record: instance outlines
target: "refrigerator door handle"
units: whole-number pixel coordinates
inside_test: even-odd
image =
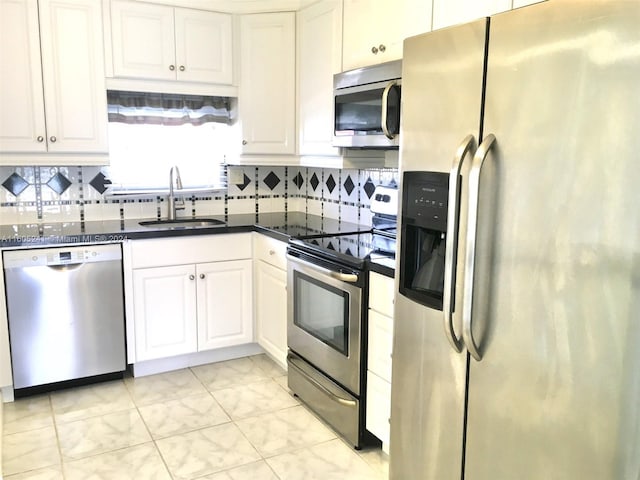
[[[457,260],[458,236],[460,202],[460,177],[461,169],[465,159],[475,146],[475,139],[473,135],[467,135],[457,149],[450,172],[447,223],[448,232],[446,239],[444,280],[443,301],[444,327],[447,338],[452,347],[459,354],[463,348],[462,338],[457,337],[453,324],[452,300],[455,294],[455,271]]]
[[[476,240],[479,200],[480,180],[480,175],[482,166],[496,139],[493,134],[489,134],[485,138],[476,151],[469,177],[469,201],[465,267],[465,275],[463,295],[463,330],[462,334],[464,342],[469,352],[475,360],[482,361],[482,355],[473,337],[472,328],[472,318],[473,296]]]

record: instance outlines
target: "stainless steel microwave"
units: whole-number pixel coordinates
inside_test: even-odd
[[[334,75],[334,129],[333,146],[338,147],[365,148],[398,148],[399,142],[401,88],[402,60],[394,61],[348,71]]]

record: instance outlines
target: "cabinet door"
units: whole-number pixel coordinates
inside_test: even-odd
[[[41,47],[48,148],[49,152],[66,153],[82,152],[87,153],[108,153],[107,132],[107,116],[101,3],[91,0],[52,0],[39,3]]]
[[[195,269],[193,265],[175,266],[133,270],[133,280],[136,356],[136,362],[194,352],[197,350],[196,291]]]
[[[457,24],[464,23],[486,16],[501,12],[510,10],[512,6],[512,0],[434,0],[433,5],[433,30]]]
[[[0,152],[46,152],[46,138],[38,18],[37,3],[29,0],[0,0]]]
[[[394,302],[395,288],[394,279],[371,271],[369,279],[370,283],[369,288],[369,308],[375,310],[383,315],[393,318],[394,314]]]
[[[238,100],[242,125],[242,154],[295,154],[295,13],[268,13],[241,16],[241,75]]]
[[[344,7],[343,71],[402,58],[402,45],[405,38],[429,31],[431,27],[431,0],[344,0]]]
[[[369,371],[367,372],[367,394],[366,417],[366,428],[383,442],[383,450],[388,453],[389,442],[390,438],[390,423],[389,423],[391,408],[391,384]]]
[[[342,1],[332,0],[316,4],[299,12],[297,22],[298,48],[298,56],[299,122],[299,154],[304,155],[339,155],[339,149],[332,147],[333,131],[333,75],[341,71],[342,59]]]
[[[176,62],[177,80],[225,84],[231,84],[233,71],[232,60],[232,15],[178,8],[175,11]]]
[[[369,323],[368,338],[368,369],[386,381],[391,382],[392,362],[391,358],[393,342],[393,319],[380,314],[370,309],[368,323]]]
[[[234,261],[198,264],[196,268],[198,279],[197,300],[198,322],[198,351],[215,348],[249,343],[253,341],[252,274],[252,260],[238,260]]]
[[[286,365],[287,343],[287,275],[285,271],[259,260],[256,264],[256,306],[255,310],[256,316],[257,338],[259,344],[283,365]]]
[[[112,25],[113,68],[115,77],[124,77],[166,80],[176,80],[174,25],[174,11],[172,7],[125,1],[111,1]]]

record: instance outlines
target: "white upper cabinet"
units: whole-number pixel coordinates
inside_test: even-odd
[[[242,139],[241,154],[294,154],[296,146],[295,101],[295,12],[246,15],[242,16],[240,22],[240,51],[241,61],[238,103]]]
[[[104,56],[102,38],[102,12],[100,3],[92,0],[50,0],[37,2],[30,0],[0,0],[0,138],[0,164],[69,164],[60,156],[39,155],[36,159],[26,154],[38,153],[57,154],[104,154],[108,152],[106,95],[104,77]],[[93,163],[80,155],[71,160],[74,164]]]
[[[431,8],[432,2],[427,0],[344,0],[343,71],[402,58],[402,45],[405,38],[431,30]]]
[[[297,40],[298,52],[297,59],[298,81],[299,143],[299,155],[339,155],[339,149],[332,147],[333,129],[333,75],[341,71],[342,63],[342,0],[328,0],[313,5],[298,12],[297,23]]]
[[[113,71],[115,77],[128,78],[225,84],[231,84],[233,80],[232,41],[232,17],[228,14],[118,0],[111,2],[111,20]]]
[[[513,0],[434,0],[433,5],[433,28],[434,30],[457,24],[464,23],[483,17],[510,10],[512,7]],[[519,2],[523,5],[528,2]]]

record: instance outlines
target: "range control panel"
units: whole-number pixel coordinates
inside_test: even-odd
[[[403,182],[403,195],[402,212],[403,220],[422,227],[437,230],[442,232],[446,231],[448,199],[448,190],[449,174],[438,172],[409,171],[404,173]]]

